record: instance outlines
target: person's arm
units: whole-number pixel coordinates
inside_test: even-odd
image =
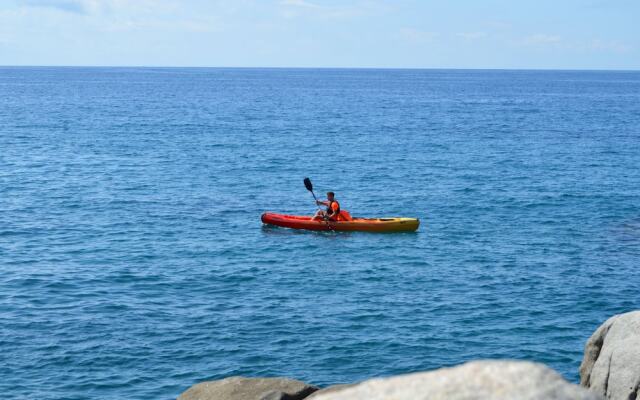
[[[329,202],[327,201],[321,201],[320,200],[316,201],[316,204],[319,205],[329,206]]]

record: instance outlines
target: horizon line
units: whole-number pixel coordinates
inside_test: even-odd
[[[267,69],[280,70],[292,69],[303,70],[448,70],[471,71],[538,71],[542,72],[546,71],[587,72],[640,72],[640,68],[636,69],[616,68],[612,69],[598,68],[524,68],[520,67],[512,68],[497,67],[479,68],[451,67],[381,67],[361,66],[357,67],[333,66],[312,67],[306,66],[187,66],[165,65],[61,65],[40,65],[16,64],[14,65],[0,65],[0,68],[135,68],[182,69],[246,69],[263,70]]]

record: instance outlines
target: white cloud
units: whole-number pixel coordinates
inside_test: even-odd
[[[458,37],[468,40],[477,40],[485,38],[489,35],[485,32],[462,32],[455,35]]]
[[[399,32],[398,36],[406,41],[414,43],[424,43],[433,42],[441,34],[434,32],[426,31],[413,28],[402,28]]]
[[[314,3],[302,0],[281,0],[280,3],[282,6],[297,7],[307,8],[314,9],[322,9],[323,7]]]
[[[350,5],[331,6],[305,0],[280,0],[278,4],[281,10],[281,15],[287,18],[293,18],[308,15],[324,18],[347,18],[365,15],[378,8],[377,4],[369,1],[356,2]]]
[[[83,14],[87,12],[85,1],[81,0],[23,0],[22,5],[29,7],[33,7],[50,8],[55,9],[60,11],[76,13]]]
[[[625,54],[630,52],[634,49],[632,46],[625,43],[620,42],[616,41],[611,41],[596,39],[588,43],[587,47],[592,50],[595,51],[614,52],[612,53]]]
[[[599,52],[604,53],[627,54],[633,51],[633,46],[623,42],[612,40],[593,39],[593,40],[584,39],[568,40],[556,35],[542,34],[533,34],[525,37],[518,42],[519,45],[526,46],[544,47],[560,49],[576,52]]]
[[[538,46],[558,45],[562,42],[562,38],[560,36],[547,34],[534,34],[526,37],[522,39],[521,43],[525,45]]]
[[[130,18],[131,19],[123,19],[115,20],[105,24],[103,29],[108,32],[144,31],[180,32],[208,33],[209,32],[219,32],[223,31],[221,22],[212,18],[208,20],[204,19],[181,19],[173,20],[151,19],[151,20]]]
[[[181,4],[172,0],[22,0],[19,4],[24,8],[39,8],[79,14],[93,14],[115,12],[131,12],[138,13],[143,12],[151,14],[171,10],[175,11],[180,8]]]
[[[487,28],[491,30],[509,30],[513,28],[513,23],[505,20],[488,20],[484,22],[484,26]]]
[[[177,0],[26,0],[16,3],[19,6],[5,10],[0,9],[0,37],[5,36],[16,43],[15,32],[21,32],[21,36],[46,34],[51,38],[55,37],[67,44],[69,43],[69,33],[74,31],[89,35],[94,34],[128,32],[144,35],[154,32],[158,34],[193,33],[216,33],[222,31],[224,26],[224,18],[219,14],[220,10],[214,8],[212,12],[193,12]],[[204,11],[212,11],[206,7]],[[59,29],[63,26],[69,29]]]

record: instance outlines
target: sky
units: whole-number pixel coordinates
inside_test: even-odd
[[[0,0],[0,65],[67,66],[191,66],[214,67],[353,67],[376,68],[503,68],[526,69],[609,69],[640,70],[640,0],[342,0]]]

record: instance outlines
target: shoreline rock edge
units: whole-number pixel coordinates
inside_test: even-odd
[[[588,340],[585,346],[584,356],[580,368],[581,385],[611,400],[637,400],[640,396],[640,310],[613,316],[603,323],[592,335]]]

